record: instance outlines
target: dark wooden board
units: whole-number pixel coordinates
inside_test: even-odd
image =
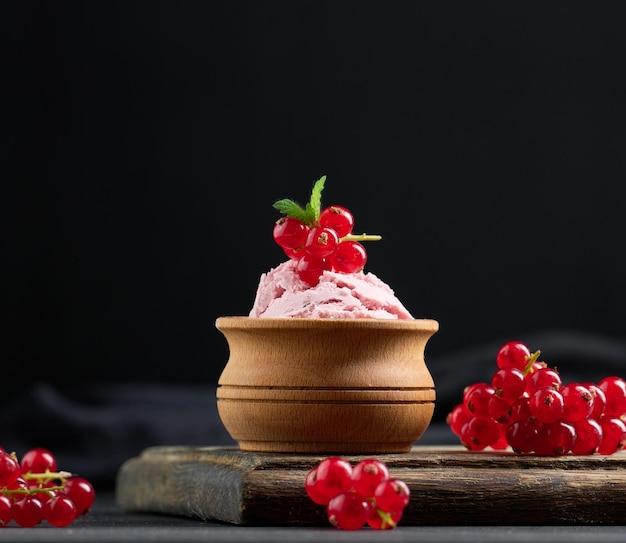
[[[459,446],[428,447],[418,445],[406,454],[375,455],[388,465],[392,476],[404,479],[411,491],[411,498],[400,525],[577,525],[626,524],[626,451],[610,455],[543,457],[517,455],[510,452],[470,452]],[[121,508],[130,512],[160,513],[242,525],[306,526],[329,526],[324,509],[310,500],[304,489],[305,476],[324,456],[244,452],[236,447],[148,447],[140,456],[126,460],[117,475],[116,498]],[[354,464],[365,456],[343,456]]]

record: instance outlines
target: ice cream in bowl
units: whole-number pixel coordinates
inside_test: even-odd
[[[228,342],[229,354],[217,386],[217,409],[223,425],[242,450],[281,453],[342,454],[407,453],[428,427],[434,413],[435,385],[425,362],[425,345],[439,327],[437,320],[414,317],[400,301],[390,286],[364,267],[367,258],[364,243],[379,237],[352,233],[354,219],[346,208],[339,206],[321,207],[321,194],[325,180],[324,176],[314,184],[309,203],[304,208],[289,199],[273,204],[283,215],[274,226],[274,238],[286,253],[286,260],[261,276],[250,315],[218,317],[215,325]]]

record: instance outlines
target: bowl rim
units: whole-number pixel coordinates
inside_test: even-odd
[[[275,329],[297,329],[310,328],[325,329],[329,328],[342,330],[346,329],[365,329],[418,330],[436,333],[439,329],[439,321],[430,318],[396,319],[348,318],[302,318],[282,317],[274,318],[239,316],[219,316],[214,323],[218,329],[258,329],[264,330]]]

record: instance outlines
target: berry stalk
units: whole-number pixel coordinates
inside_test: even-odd
[[[349,234],[340,238],[339,240],[340,242],[347,241],[359,241],[357,242],[366,241],[380,241],[383,237],[380,235],[369,235],[365,233],[360,234]]]
[[[63,481],[73,476],[72,472],[62,471],[57,471],[53,472],[47,469],[44,473],[35,473],[29,472],[21,474],[23,478],[28,481],[30,480],[37,481],[41,483],[46,483],[52,481],[60,480]]]

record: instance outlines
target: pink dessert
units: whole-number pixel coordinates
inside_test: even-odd
[[[323,176],[314,183],[308,203],[304,207],[289,199],[275,201],[274,206],[284,216],[275,222],[273,233],[274,240],[290,258],[261,276],[254,303],[249,316],[255,318],[375,319],[400,319],[409,320],[413,318],[388,285],[372,273],[364,272],[367,253],[361,242],[381,240],[381,235],[353,234],[354,218],[350,210],[343,206],[335,205],[322,208],[321,195],[327,176]]]
[[[380,319],[414,319],[395,295],[393,290],[384,282],[371,272],[343,273],[327,270],[322,273],[317,284],[313,286],[300,279],[296,271],[297,261],[291,259],[279,265],[261,276],[253,307],[248,316],[264,318],[357,318]]]

